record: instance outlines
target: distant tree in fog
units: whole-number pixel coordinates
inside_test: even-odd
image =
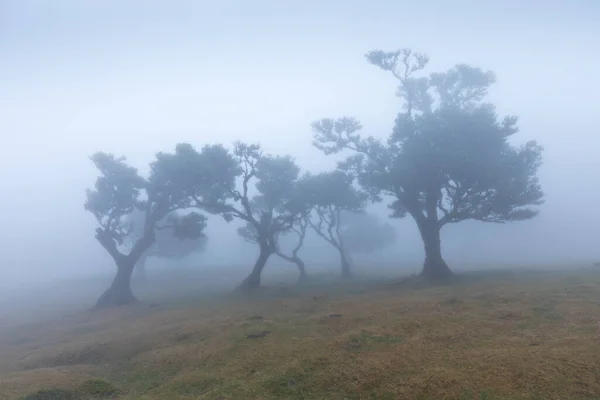
[[[216,153],[228,154],[226,150],[220,146],[205,146],[200,154],[188,144],[178,144],[174,153],[158,153],[155,160],[150,164],[150,173],[147,179],[140,176],[135,168],[128,165],[123,157],[118,158],[113,155],[100,152],[95,154],[91,158],[101,174],[96,181],[94,189],[88,189],[84,208],[95,216],[99,226],[96,230],[96,238],[112,257],[117,267],[117,273],[110,287],[98,300],[96,307],[100,308],[123,305],[136,301],[131,289],[131,275],[135,265],[146,251],[152,247],[155,242],[157,229],[169,230],[174,237],[196,239],[200,237],[205,224],[205,217],[195,212],[190,212],[183,214],[175,220],[166,217],[177,210],[187,210],[192,204],[200,199],[208,204],[218,203],[223,198],[224,188],[232,186],[235,182],[228,175],[222,173],[226,166],[213,164],[210,156]],[[124,242],[134,227],[123,222],[135,211],[140,211],[143,215],[143,226],[140,236],[129,246]],[[165,225],[158,224],[165,219]],[[193,175],[193,180],[187,179]]]
[[[510,145],[509,139],[517,130],[517,117],[511,116],[500,119],[493,105],[484,101],[489,88],[495,81],[494,74],[468,65],[459,64],[445,72],[418,77],[413,76],[427,67],[428,59],[425,55],[403,49],[395,52],[373,51],[366,55],[368,62],[392,74],[399,83],[397,94],[404,102],[404,109],[398,114],[393,131],[386,141],[360,135],[361,124],[355,118],[325,119],[313,123],[314,144],[326,154],[337,153],[346,149],[356,153],[339,166],[356,175],[362,187],[377,201],[384,195],[396,198],[390,205],[394,217],[401,218],[408,214],[415,220],[424,243],[425,261],[421,275],[427,279],[448,279],[453,274],[442,257],[440,231],[444,225],[469,219],[500,223],[533,218],[538,212],[537,206],[543,203],[543,193],[536,174],[542,161],[542,148],[533,140],[519,146]]]
[[[299,188],[298,192],[303,204],[310,204],[312,211],[307,220],[310,227],[323,239],[336,249],[340,255],[341,269],[341,275],[343,279],[350,279],[352,274],[342,233],[344,211],[363,212],[367,199],[365,194],[356,189],[353,185],[353,177],[345,172],[337,170],[330,172],[325,172],[314,175],[306,175],[299,183]]]
[[[390,223],[382,223],[375,215],[363,213],[355,213],[347,212],[342,214],[343,224],[341,233],[346,251],[351,254],[364,253],[372,253],[393,245],[395,243],[397,235],[395,228]]]
[[[162,220],[157,222],[157,228],[155,232],[155,241],[150,248],[143,253],[135,267],[136,273],[140,280],[146,280],[146,263],[148,258],[158,258],[172,260],[180,260],[192,254],[204,251],[207,243],[207,237],[203,232],[206,226],[206,217],[201,215],[195,220],[183,217],[179,212],[171,212]],[[129,226],[132,232],[126,237],[126,242],[132,245],[143,235],[144,217],[144,213],[138,210],[127,217],[124,222],[125,227]],[[169,227],[174,226],[179,230],[186,229],[192,234],[179,237],[173,234],[173,229],[162,227]]]

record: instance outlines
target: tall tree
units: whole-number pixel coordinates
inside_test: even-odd
[[[123,305],[136,301],[131,289],[131,273],[141,256],[155,243],[157,224],[169,214],[177,210],[184,210],[190,208],[192,196],[207,203],[218,202],[223,196],[223,188],[233,184],[235,176],[223,173],[224,169],[214,169],[210,162],[210,158],[204,154],[199,156],[206,162],[194,166],[204,166],[200,170],[196,168],[191,172],[188,161],[192,155],[196,160],[199,154],[189,144],[178,144],[174,153],[158,153],[155,160],[150,164],[150,173],[147,179],[140,176],[135,168],[128,165],[124,158],[100,152],[93,155],[91,159],[99,170],[100,174],[96,181],[94,189],[88,189],[84,208],[95,216],[99,226],[96,230],[96,238],[113,259],[117,267],[117,272],[111,285],[98,300],[96,307],[101,308]],[[172,234],[181,238],[196,238],[203,226],[204,217],[192,211],[181,217],[180,223],[161,227],[171,230]],[[126,246],[125,239],[134,228],[123,221],[137,210],[143,213],[142,233],[131,246]],[[203,153],[224,152],[221,146],[205,146]],[[194,184],[180,178],[186,172],[202,179],[196,179]]]
[[[327,154],[349,149],[356,152],[341,166],[357,174],[360,184],[376,198],[383,194],[396,199],[390,205],[394,217],[401,218],[408,214],[415,220],[424,244],[425,256],[422,276],[428,279],[444,279],[453,275],[442,257],[440,231],[444,225],[469,219],[500,223],[534,218],[538,212],[536,206],[543,204],[543,193],[536,174],[542,161],[542,148],[533,140],[519,146],[510,145],[509,138],[517,132],[517,118],[513,116],[499,118],[493,105],[484,101],[489,88],[495,81],[495,74],[464,64],[459,64],[445,72],[418,77],[413,76],[427,67],[428,59],[425,55],[403,49],[395,52],[372,51],[365,56],[370,63],[392,74],[399,81],[398,95],[404,102],[404,109],[398,114],[393,131],[386,142],[360,135],[361,124],[355,118],[325,119],[313,123],[315,145]]]
[[[238,230],[239,234],[247,240],[257,244],[259,248],[259,255],[249,276],[239,285],[238,289],[245,291],[257,289],[260,285],[262,272],[270,256],[277,251],[277,237],[280,233],[291,229],[296,219],[302,215],[304,209],[294,196],[296,183],[300,172],[299,168],[290,156],[273,156],[263,155],[259,146],[237,142],[234,146],[233,156],[239,167],[240,189],[231,189],[230,194],[230,201],[222,205],[214,211],[229,215],[245,222],[245,226]],[[254,183],[255,194],[250,193]]]
[[[172,212],[157,223],[157,229],[155,233],[155,241],[151,247],[145,252],[141,256],[135,267],[136,274],[140,280],[146,281],[146,263],[149,258],[159,258],[173,260],[180,260],[190,255],[204,250],[207,242],[207,237],[203,232],[206,226],[207,220],[203,215],[199,214],[196,220],[189,218],[183,218],[180,212]],[[131,229],[131,233],[124,239],[131,247],[143,234],[144,218],[144,214],[138,210],[125,218],[125,229],[128,225]],[[174,233],[186,230],[190,234],[184,236],[175,234]]]
[[[353,177],[345,172],[337,170],[330,172],[326,172],[314,175],[307,175],[299,183],[299,192],[304,198],[303,203],[311,205],[312,212],[307,220],[312,229],[323,239],[335,248],[339,253],[341,265],[341,275],[343,279],[351,279],[351,268],[345,248],[342,232],[344,211],[362,212],[366,204],[366,195],[358,190],[353,185]]]

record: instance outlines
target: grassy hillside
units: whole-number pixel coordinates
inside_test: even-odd
[[[303,288],[268,288],[251,298],[241,298],[230,294],[154,304],[142,304],[119,310],[79,313],[47,323],[6,328],[0,333],[0,399],[56,400],[79,399],[492,399],[600,399],[600,269],[596,271],[541,272],[465,275],[455,284],[426,288],[413,283],[355,284],[347,286],[315,285]]]

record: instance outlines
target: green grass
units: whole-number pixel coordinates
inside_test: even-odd
[[[155,308],[138,306],[95,313],[86,313],[62,322],[19,327],[19,334],[28,340],[16,340],[14,335],[0,333],[0,399],[51,400],[116,399],[120,400],[223,399],[433,399],[484,400],[551,399],[600,399],[600,271],[574,271],[559,273],[506,273],[467,275],[448,285],[378,283],[328,286],[322,284],[284,290],[267,288],[247,299],[234,295]]]
[[[23,400],[74,400],[77,398],[76,394],[70,391],[61,389],[42,389],[32,394],[22,397]]]
[[[101,379],[89,379],[80,386],[72,390],[62,389],[41,389],[33,393],[32,393],[20,398],[23,400],[94,400],[111,399],[118,395],[119,390],[111,384]]]

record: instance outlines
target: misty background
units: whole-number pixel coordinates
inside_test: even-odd
[[[593,1],[383,1],[172,1],[80,1],[4,0],[0,2],[0,133],[3,145],[0,160],[0,214],[0,291],[9,292],[36,284],[114,274],[114,263],[94,238],[95,219],[83,209],[86,188],[93,186],[97,171],[88,157],[97,150],[123,155],[144,174],[156,151],[171,151],[176,143],[186,141],[198,147],[208,143],[259,142],[267,153],[292,155],[303,169],[315,172],[335,168],[336,157],[326,157],[312,146],[311,121],[324,117],[356,116],[364,126],[363,135],[388,136],[401,105],[392,77],[367,63],[363,54],[372,49],[394,50],[404,46],[430,55],[430,71],[442,71],[460,62],[495,71],[498,79],[489,96],[501,113],[520,116],[518,142],[536,138],[545,149],[540,179],[547,198],[539,216],[530,221],[501,225],[468,221],[442,229],[444,255],[451,267],[458,269],[463,265],[501,266],[587,263],[600,260],[600,201],[598,92],[600,88],[600,3]],[[224,270],[238,266],[250,268],[258,251],[236,235],[236,223],[227,224],[219,217],[211,217],[206,232],[209,237],[207,250],[185,266]],[[412,219],[389,220],[398,230],[397,244],[383,253],[369,256],[370,261],[396,268],[398,273],[422,262],[422,242]],[[310,274],[311,264],[330,265],[331,271],[338,271],[337,255],[326,243],[312,237],[301,251]],[[385,203],[370,207],[383,221],[388,219]],[[282,263],[274,257],[270,264]]]

